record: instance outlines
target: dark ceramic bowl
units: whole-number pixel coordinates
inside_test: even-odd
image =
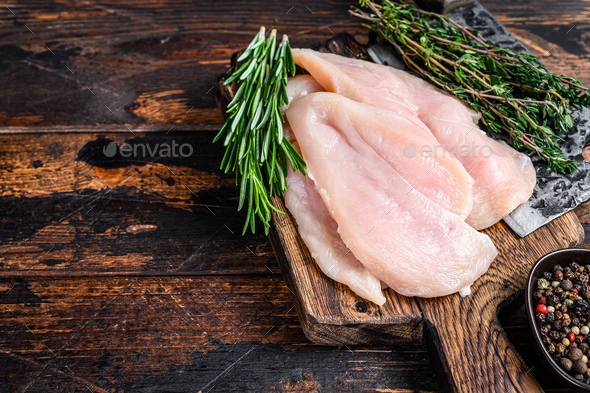
[[[536,348],[541,357],[546,365],[553,373],[560,380],[567,386],[581,392],[590,392],[590,385],[584,382],[578,381],[564,371],[551,357],[542,343],[540,333],[536,327],[533,295],[536,289],[537,281],[545,271],[552,271],[553,266],[560,264],[564,266],[574,261],[581,265],[590,264],[590,250],[586,249],[563,249],[548,254],[542,257],[534,266],[528,278],[525,296],[526,311],[530,327],[532,331]]]

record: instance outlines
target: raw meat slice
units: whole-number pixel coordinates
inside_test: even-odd
[[[299,233],[304,241],[314,259],[323,273],[334,280],[347,286],[360,297],[367,299],[379,305],[383,305],[386,300],[381,290],[381,282],[361,264],[344,244],[337,230],[338,226],[330,214],[317,191],[313,182],[309,177],[305,177],[301,172],[293,172],[289,167],[289,173],[287,179],[287,189],[285,193],[285,204],[297,222]]]
[[[426,152],[445,152],[445,149],[430,132],[396,113],[356,102],[341,96],[332,98],[339,105],[347,110],[351,122],[356,125],[356,130],[365,142],[412,186],[421,193],[435,203],[464,219],[468,216],[472,209],[473,203],[473,192],[472,187],[474,182],[460,162],[449,154],[431,154]]]
[[[530,198],[536,182],[536,174],[530,158],[526,155],[517,151],[503,142],[499,142],[490,138],[473,123],[467,124],[441,119],[432,114],[422,117],[435,134],[438,140],[449,146],[454,146],[452,151],[476,181],[473,189],[474,207],[470,214],[466,219],[467,223],[476,229],[480,230],[495,224],[521,204]]]
[[[482,229],[494,224],[531,196],[536,180],[536,175],[530,159],[507,145],[491,139],[476,127],[478,115],[458,100],[420,79],[400,70],[363,61],[330,54],[325,54],[309,50],[295,50],[294,57],[296,64],[306,69],[327,91],[336,92],[354,100],[387,109],[401,114],[416,122],[415,116],[427,126],[437,139],[451,153],[455,152],[458,159],[467,169],[475,181],[473,189],[474,205],[467,222],[477,229]],[[479,150],[474,152],[474,148],[485,150],[492,153],[489,157],[482,157]]]
[[[326,275],[334,280],[347,286],[359,296],[380,305],[384,304],[386,300],[381,290],[381,281],[365,268],[344,244],[337,230],[338,226],[328,211],[323,201],[319,195],[312,180],[299,172],[294,173],[289,166],[285,196],[285,204],[295,219],[298,225],[298,231],[320,269]],[[287,89],[290,104],[296,99],[311,93],[325,90],[309,75],[299,75],[289,79]],[[284,135],[299,152],[299,147],[288,122],[284,123]],[[281,108],[286,111],[288,104]]]
[[[445,149],[425,126],[403,106],[402,112],[409,116],[413,121],[400,114],[365,105],[357,109],[358,104],[348,100],[341,105],[347,105],[350,109],[351,116],[355,116],[354,122],[366,125],[358,129],[362,138],[415,188],[435,203],[465,219],[473,208],[473,180],[458,160],[447,154],[431,154],[426,152],[439,151],[443,153]],[[291,103],[291,96],[298,97],[308,92],[321,91],[321,86],[309,75],[292,78],[288,83],[287,90]],[[346,84],[341,81],[334,83],[342,93]],[[388,93],[395,104],[404,105],[393,95]],[[338,75],[337,69],[329,75]]]
[[[286,89],[289,103],[281,108],[283,116],[289,105],[296,99],[311,93],[325,91],[322,86],[318,84],[316,80],[310,75],[296,75],[296,76],[289,78]],[[288,122],[285,122],[283,126],[284,130],[284,135],[290,143],[295,144],[295,138],[293,135]]]
[[[422,86],[414,89],[418,92],[414,98],[418,105],[416,113],[432,131],[438,140],[459,159],[475,180],[474,192],[474,208],[465,221],[476,229],[484,229],[496,223],[521,204],[531,197],[536,181],[536,173],[529,157],[517,151],[503,142],[499,142],[488,137],[477,125],[479,116],[460,101],[452,97],[421,80],[415,78]]]
[[[338,225],[338,230],[344,243],[366,268],[398,293],[408,296],[434,297],[454,293],[471,284],[486,271],[497,252],[489,237],[476,231],[455,215],[432,202],[416,190],[369,146],[358,134],[343,99],[337,95],[319,92],[294,100],[286,114],[308,166],[308,174],[315,183],[328,210]]]
[[[297,98],[315,92],[326,91],[311,75],[296,75],[296,76],[289,78],[286,90],[289,101],[289,103],[293,102]]]
[[[356,101],[390,110],[400,114],[422,127],[427,128],[424,124],[414,113],[415,109],[404,100],[402,96],[398,95],[394,92],[399,88],[398,83],[392,81],[387,72],[376,67],[390,68],[359,60],[344,57],[332,54],[321,53],[310,49],[294,49],[293,54],[295,63],[309,72],[314,79],[327,91],[339,94]],[[384,74],[389,78],[384,78],[379,74]]]

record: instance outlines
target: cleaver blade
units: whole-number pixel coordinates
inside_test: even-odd
[[[531,158],[537,174],[537,182],[530,199],[510,212],[503,220],[519,237],[524,237],[590,199],[590,162],[585,160],[583,150],[590,145],[590,108],[575,108],[572,113],[575,123],[574,127],[560,135],[563,139],[560,146],[568,158],[579,162],[578,170],[571,175],[558,174],[551,171],[543,160],[532,152],[522,151]],[[499,47],[517,52],[530,54],[529,50],[519,41],[488,11],[475,0],[444,15],[462,25],[479,31],[482,36]],[[375,63],[408,70],[392,46],[384,42],[372,46],[367,49],[368,54]],[[502,134],[488,132],[487,135],[497,140],[504,140],[510,145],[509,138]]]

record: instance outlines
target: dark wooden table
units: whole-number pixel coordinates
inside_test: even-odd
[[[293,46],[305,47],[347,30],[365,42],[366,30],[346,13],[351,2],[193,1],[79,2],[42,0],[5,3],[0,13],[0,392],[308,392],[385,392],[440,391],[440,383],[422,346],[330,348],[313,345],[303,335],[269,242],[260,229],[257,235],[240,236],[244,215],[236,212],[237,190],[232,177],[217,170],[223,147],[209,143],[222,120],[215,103],[216,76],[229,70],[229,55],[246,45],[261,25],[289,34]],[[484,0],[484,5],[555,72],[567,73],[590,85],[590,2]],[[502,319],[511,339],[547,391],[563,390],[542,366],[532,348],[522,308]],[[190,145],[191,157],[143,153],[113,162],[102,153],[111,141],[162,148],[162,144]],[[590,205],[576,209],[583,223],[590,223]]]

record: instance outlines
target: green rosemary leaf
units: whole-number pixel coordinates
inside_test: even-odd
[[[283,36],[281,43],[277,45],[276,31],[272,30],[267,38],[263,27],[237,60],[242,63],[224,83],[238,83],[238,88],[234,97],[228,106],[229,117],[213,141],[224,139],[225,152],[220,167],[226,172],[232,170],[236,172],[236,182],[240,187],[238,211],[247,206],[246,218],[243,229],[243,234],[249,229],[254,233],[257,219],[262,222],[265,232],[269,230],[272,211],[283,213],[272,205],[269,196],[282,196],[286,187],[287,165],[305,173],[306,163],[284,136],[281,107],[289,102],[286,90],[288,74],[294,75],[296,70],[287,35]]]

